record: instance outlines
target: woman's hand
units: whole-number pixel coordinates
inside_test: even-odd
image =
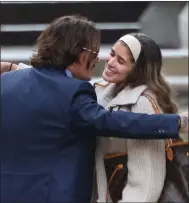
[[[7,62],[0,62],[0,74],[5,73],[3,72],[8,72],[14,70],[18,70],[19,68],[19,66],[13,63]]]
[[[188,112],[184,112],[180,114],[179,113],[180,119],[179,127],[180,126],[179,132],[182,133],[188,133],[188,120],[189,122],[188,117]]]

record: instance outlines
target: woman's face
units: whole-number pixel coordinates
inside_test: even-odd
[[[118,40],[112,48],[109,55],[107,57],[104,71],[103,72],[102,77],[105,81],[113,83],[119,83],[123,82],[126,78],[128,74],[132,69],[133,65],[132,65],[130,53],[129,49],[125,46],[119,41]]]

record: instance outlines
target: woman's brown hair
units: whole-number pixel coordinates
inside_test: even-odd
[[[99,47],[100,43],[100,30],[98,30],[93,22],[87,20],[87,18],[80,16],[65,16],[59,18],[55,20],[49,25],[47,29],[43,31],[37,40],[36,46],[37,50],[31,59],[31,65],[35,67],[40,67],[46,65],[50,65],[65,69],[70,65],[77,61],[80,53],[82,52],[84,47],[95,50]]]
[[[147,85],[148,89],[150,90],[156,95],[158,104],[162,109],[164,113],[175,113],[178,111],[177,106],[173,101],[172,98],[172,93],[171,89],[168,84],[163,77],[161,73],[162,65],[162,56],[161,51],[158,45],[149,37],[141,33],[132,33],[134,34],[129,34],[131,35],[138,39],[138,40],[141,44],[141,52],[136,62],[133,57],[131,52],[130,51],[131,57],[131,59],[134,65],[132,70],[129,74],[126,79],[121,86],[122,86],[122,88],[128,85],[129,85],[133,88],[144,84]],[[127,45],[123,42],[120,43],[123,43],[129,49]]]

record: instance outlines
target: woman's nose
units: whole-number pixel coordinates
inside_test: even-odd
[[[115,62],[115,58],[114,57],[111,57],[107,58],[107,64],[110,66],[114,66]]]

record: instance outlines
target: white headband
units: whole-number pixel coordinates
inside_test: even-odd
[[[129,48],[135,60],[136,62],[140,54],[141,50],[141,44],[138,39],[131,35],[125,35],[118,40],[120,40],[124,42]]]

